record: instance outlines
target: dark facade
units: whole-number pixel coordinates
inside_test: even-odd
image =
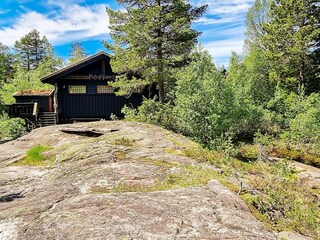
[[[37,103],[37,107],[39,112],[52,112],[53,110],[53,91],[51,90],[43,91],[25,91],[19,92],[14,94],[14,98],[16,99],[16,103]]]
[[[136,108],[142,103],[143,95],[147,97],[150,94],[148,89],[143,90],[140,92],[132,93],[130,97],[120,96],[116,96],[114,89],[109,85],[110,81],[114,81],[115,76],[110,65],[110,59],[109,55],[103,52],[100,52],[75,64],[60,70],[41,79],[42,82],[51,84],[55,86],[53,101],[53,111],[57,114],[58,122],[67,122],[79,120],[109,119],[112,114],[118,117],[122,118],[121,109],[126,105]]]

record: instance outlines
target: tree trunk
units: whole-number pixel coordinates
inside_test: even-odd
[[[164,78],[163,80],[163,54],[162,43],[162,39],[161,39],[163,35],[161,27],[161,17],[160,15],[158,21],[159,25],[156,31],[157,31],[157,41],[158,39],[157,48],[157,60],[158,64],[157,69],[157,81],[159,92],[159,99],[160,103],[164,103],[165,101]],[[157,0],[158,7],[159,6],[161,6],[161,0]]]
[[[164,83],[163,81],[159,81],[158,83],[159,95],[159,99],[160,103],[164,103],[165,101],[164,97],[165,95],[164,87]]]
[[[303,57],[302,63],[300,67],[299,75],[299,79],[298,94],[301,96],[303,96],[305,92],[305,85],[304,87],[305,80],[304,76],[305,72],[305,61]]]

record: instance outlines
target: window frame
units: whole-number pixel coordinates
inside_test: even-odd
[[[96,93],[99,94],[114,94],[114,88],[112,86],[108,85],[103,85],[99,84],[101,85],[96,85]],[[106,87],[107,92],[106,90],[106,92],[101,92],[99,91],[99,87]],[[112,90],[112,92],[108,92],[108,88],[111,88]]]
[[[72,95],[76,95],[78,94],[82,95],[87,94],[87,85],[86,85],[80,84],[82,85],[68,85],[68,94]],[[80,91],[74,92],[72,92],[70,91],[72,87],[84,87],[84,92],[78,92]]]

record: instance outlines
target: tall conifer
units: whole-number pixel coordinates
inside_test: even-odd
[[[113,86],[120,87],[119,94],[128,94],[132,90],[148,84],[156,83],[159,91],[159,100],[161,103],[165,102],[165,90],[166,84],[172,81],[171,70],[175,68],[184,66],[189,63],[189,54],[201,33],[191,28],[192,22],[202,16],[208,6],[203,6],[195,8],[184,0],[117,0],[125,8],[125,12],[120,10],[116,11],[107,8],[110,20],[111,37],[114,43],[108,43],[104,42],[106,48],[114,53],[113,60],[113,68],[119,75]]]
[[[14,46],[16,53],[18,61],[22,67],[28,71],[34,69],[44,61],[47,57],[51,57],[53,53],[52,46],[44,35],[41,39],[39,31],[34,29],[30,32],[24,36],[18,41],[15,42]]]

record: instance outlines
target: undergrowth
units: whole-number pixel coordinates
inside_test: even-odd
[[[223,175],[219,175],[218,180],[228,187],[229,180],[234,179],[238,183],[238,187],[230,186],[233,191],[240,188],[240,192],[238,192],[242,198],[248,205],[252,213],[267,226],[271,230],[282,231],[291,230],[316,239],[320,239],[320,205],[319,201],[320,195],[320,185],[308,183],[307,179],[298,178],[297,173],[290,159],[285,159],[273,162],[258,160],[262,150],[267,152],[269,148],[262,149],[258,144],[241,146],[235,156],[231,156],[223,152],[214,151],[203,148],[199,145],[185,146],[180,145],[180,151],[170,149],[166,151],[173,154],[183,155],[197,160],[203,162],[207,162],[213,164],[221,169]],[[246,186],[242,188],[242,184]]]

